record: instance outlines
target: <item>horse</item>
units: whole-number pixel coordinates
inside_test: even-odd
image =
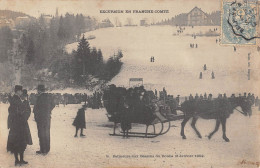
[[[250,117],[252,114],[252,109],[251,111],[252,102],[248,99],[244,97],[235,97],[231,98],[225,98],[219,99],[219,98],[212,100],[188,100],[182,103],[181,105],[181,109],[184,113],[184,118],[181,124],[181,133],[180,133],[183,139],[187,139],[184,133],[184,127],[191,117],[192,119],[191,126],[195,131],[198,137],[202,138],[201,134],[200,133],[195,126],[198,119],[198,118],[209,119],[215,119],[216,121],[215,129],[208,135],[208,139],[212,139],[210,138],[218,131],[220,124],[222,125],[223,139],[227,142],[231,141],[227,138],[226,133],[226,121],[230,116],[233,112],[235,110],[239,111],[241,113],[245,116],[249,115]],[[237,107],[241,107],[242,111],[238,110]]]

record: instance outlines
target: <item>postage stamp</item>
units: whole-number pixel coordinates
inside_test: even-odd
[[[221,23],[222,33],[221,31],[222,38],[221,43],[223,44],[244,45],[255,45],[257,37],[258,17],[257,0],[249,0],[237,1],[223,0],[222,3],[222,12]]]

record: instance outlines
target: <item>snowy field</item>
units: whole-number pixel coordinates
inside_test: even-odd
[[[184,34],[193,34],[202,32],[206,32],[210,29],[212,30],[217,27],[186,27],[182,35],[177,36],[173,36],[177,31],[177,27],[167,26],[152,26],[150,27],[137,27],[107,28],[85,33],[86,37],[94,34],[97,38],[89,41],[91,47],[101,48],[105,59],[107,59],[119,49],[123,51],[124,57],[122,60],[124,64],[121,71],[111,82],[117,85],[123,85],[127,87],[129,78],[137,77],[138,78],[143,78],[147,89],[154,89],[161,90],[164,86],[168,92],[174,95],[180,94],[182,96],[186,96],[190,94],[201,93],[212,93],[214,97],[219,93],[226,93],[230,96],[232,93],[247,92],[252,92],[260,94],[258,87],[260,85],[255,82],[259,80],[260,69],[259,71],[260,61],[259,52],[256,51],[256,47],[237,46],[237,51],[233,52],[233,46],[221,46],[215,41],[220,37],[198,37],[194,39],[190,36]],[[251,80],[247,81],[248,55],[251,51]],[[65,47],[69,53],[78,46],[76,42]],[[211,80],[211,71],[214,71],[216,79]],[[190,44],[198,44],[198,48],[190,48]],[[203,71],[203,79],[199,81],[199,73]],[[154,56],[156,62],[150,63],[150,57]],[[207,72],[203,70],[204,63],[208,68]]]
[[[206,137],[213,129],[215,124],[214,120],[206,120],[198,119],[197,126],[203,137],[202,139],[197,138],[189,123],[187,123],[185,132],[188,139],[183,140],[180,135],[180,125],[181,121],[175,121],[171,123],[172,127],[167,134],[152,139],[136,138],[123,139],[122,137],[108,136],[113,131],[108,126],[113,124],[108,122],[106,115],[106,111],[103,109],[97,110],[87,109],[86,114],[86,121],[87,129],[84,130],[86,138],[74,138],[75,129],[72,125],[73,120],[80,105],[69,105],[65,107],[61,106],[54,109],[52,114],[51,133],[51,151],[47,156],[36,155],[35,151],[39,149],[39,144],[37,134],[36,124],[33,119],[34,115],[29,118],[29,124],[31,131],[33,141],[33,145],[27,147],[25,154],[26,161],[30,164],[22,167],[39,168],[47,167],[50,168],[68,168],[73,167],[77,168],[86,167],[90,168],[109,167],[152,167],[156,168],[160,167],[183,168],[212,168],[231,168],[235,167],[254,168],[258,167],[249,163],[259,162],[259,152],[260,146],[259,139],[260,135],[259,131],[260,125],[260,112],[254,108],[252,118],[242,116],[240,113],[236,112],[227,120],[227,135],[231,142],[223,142],[221,128],[210,140]],[[8,105],[4,104],[0,104],[1,113],[0,114],[0,168],[14,167],[14,156],[6,152],[6,145],[8,133],[7,126],[7,111]],[[174,155],[203,155],[203,157],[177,157]],[[113,155],[124,156],[130,155],[130,158],[117,158]],[[139,155],[152,155],[147,158],[142,157]],[[143,127],[137,126],[140,131]],[[170,157],[162,157],[162,155],[167,155]],[[132,157],[136,155],[139,157]]]

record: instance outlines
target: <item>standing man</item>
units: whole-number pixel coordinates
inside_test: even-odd
[[[50,148],[50,128],[51,112],[55,106],[55,104],[52,97],[46,93],[45,92],[45,86],[43,85],[38,85],[37,92],[38,90],[38,95],[36,101],[33,111],[36,123],[37,123],[38,134],[40,145],[40,150],[35,152],[38,154],[46,154],[49,152]]]

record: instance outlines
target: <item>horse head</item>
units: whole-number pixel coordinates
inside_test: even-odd
[[[247,98],[243,97],[239,97],[238,99],[238,103],[237,105],[241,107],[242,111],[243,112],[239,111],[239,112],[243,114],[244,116],[248,116],[250,117],[252,115],[252,111],[251,106],[252,108],[252,104],[251,100],[250,100]]]

